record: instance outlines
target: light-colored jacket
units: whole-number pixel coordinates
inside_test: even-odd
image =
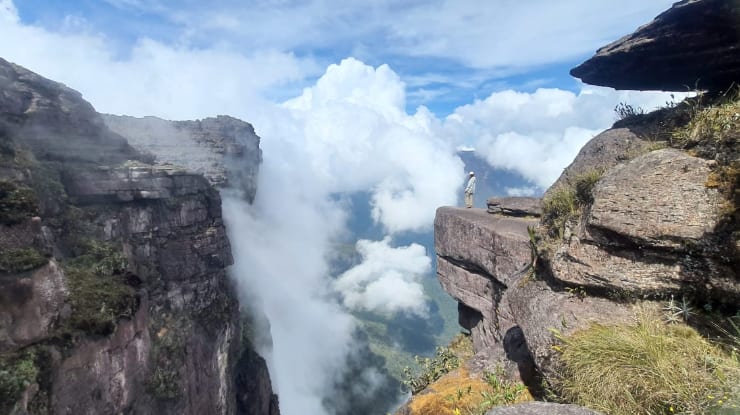
[[[465,189],[465,193],[473,194],[475,193],[476,181],[476,177],[472,176],[468,181],[467,185]]]

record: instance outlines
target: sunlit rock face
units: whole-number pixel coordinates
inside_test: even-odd
[[[0,59],[0,258],[0,366],[17,380],[0,403],[0,413],[12,413],[273,414],[278,412],[266,367],[242,333],[238,301],[226,268],[234,261],[221,214],[221,197],[214,184],[224,186],[229,173],[195,172],[169,164],[151,164],[156,158],[132,147],[122,136],[111,131],[79,93]],[[252,154],[259,158],[258,140],[231,151],[231,144],[223,144],[224,154]],[[251,394],[236,393],[236,379],[247,377],[260,386]],[[251,128],[229,118],[225,123],[247,136]],[[253,197],[254,189],[244,189],[244,197]],[[248,355],[250,364],[236,365]]]
[[[678,3],[635,32],[599,49],[593,57],[571,71],[572,75],[590,84],[612,87],[617,89],[681,91],[696,90],[725,91],[740,78],[740,4],[734,0],[685,0]]]

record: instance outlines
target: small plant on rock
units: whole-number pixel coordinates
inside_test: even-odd
[[[636,107],[631,105],[624,102],[620,102],[614,109],[617,116],[618,120],[622,120],[636,116],[645,114],[644,109],[638,106]]]

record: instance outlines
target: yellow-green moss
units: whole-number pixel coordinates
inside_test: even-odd
[[[532,396],[522,383],[506,381],[493,374],[487,374],[484,379],[471,375],[466,368],[459,368],[445,375],[437,381],[431,384],[425,393],[414,396],[409,404],[410,415],[482,415],[495,406],[523,402],[532,400]]]

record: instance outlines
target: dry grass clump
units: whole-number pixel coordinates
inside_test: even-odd
[[[694,114],[687,125],[674,131],[672,135],[673,146],[681,147],[687,149],[694,149],[700,156],[713,159],[718,155],[729,152],[731,156],[738,151],[737,144],[740,137],[740,91],[734,91],[729,97],[725,97],[715,104],[699,110]]]
[[[736,355],[729,354],[705,340],[695,330],[684,324],[665,324],[658,315],[643,312],[634,326],[608,326],[596,325],[562,340],[560,360],[560,377],[553,382],[557,393],[566,401],[599,410],[611,415],[736,413],[739,402],[737,387],[740,383],[740,363]]]

